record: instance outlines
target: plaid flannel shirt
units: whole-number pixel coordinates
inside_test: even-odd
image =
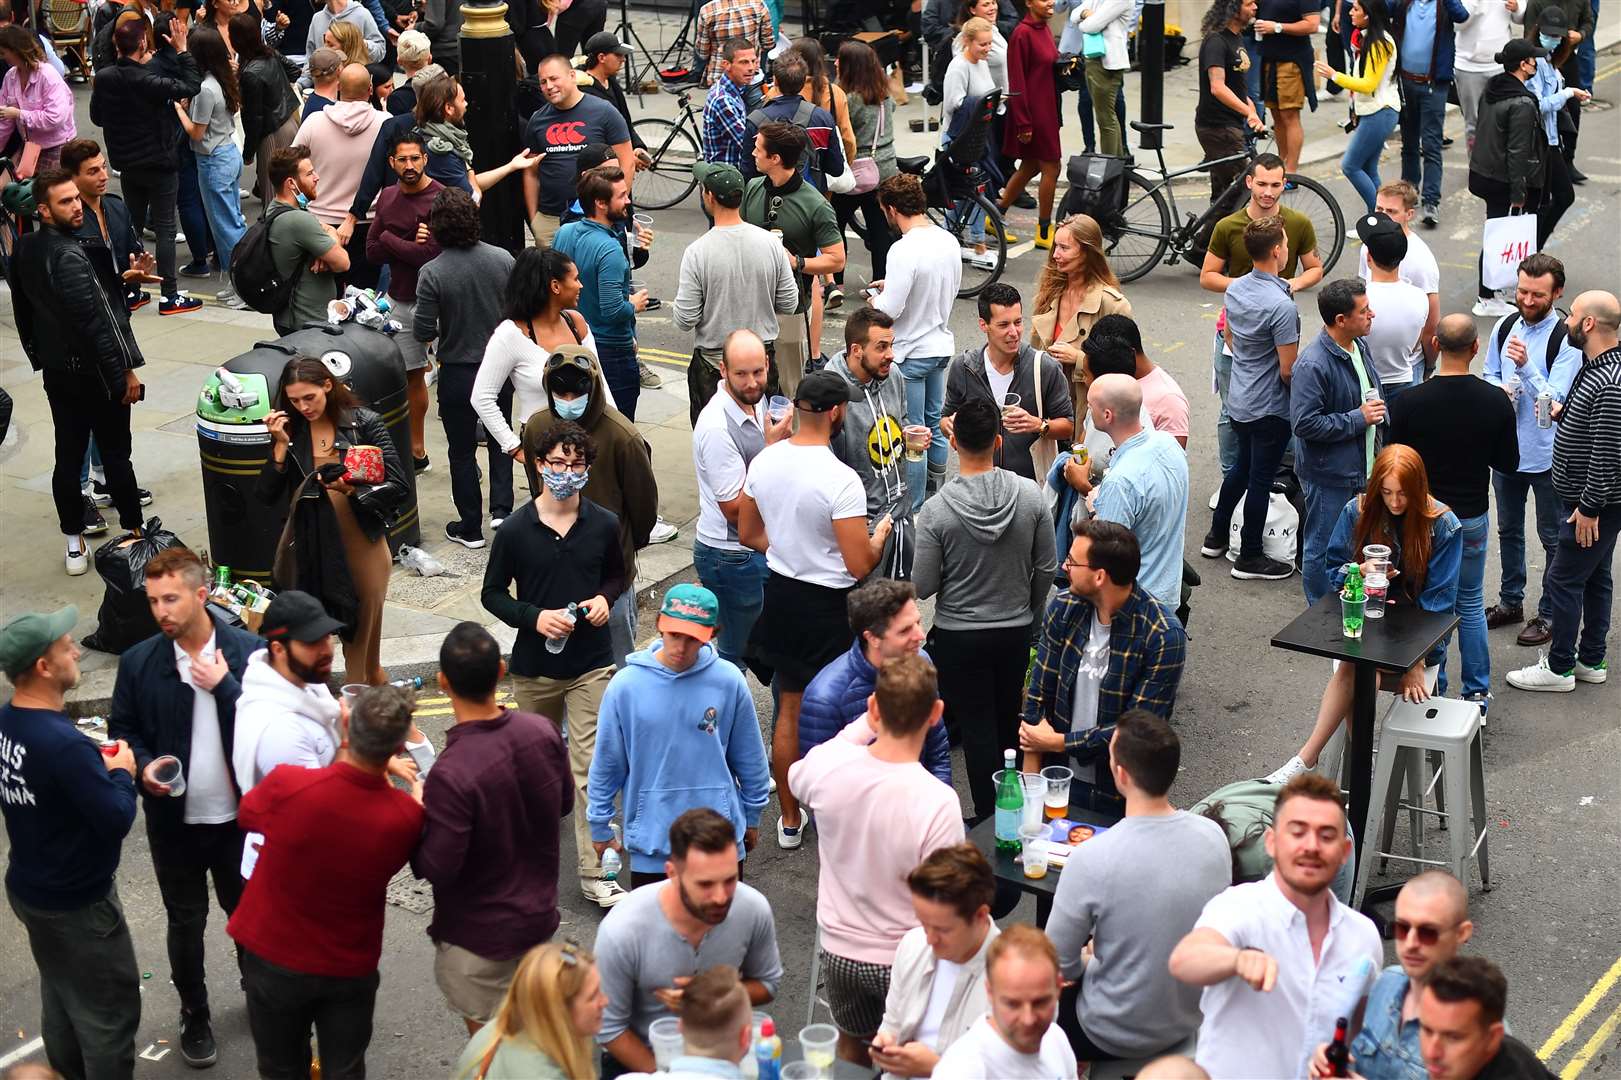
[[[1138,707],[1169,720],[1185,660],[1186,633],[1171,611],[1134,583],[1128,599],[1110,621],[1110,653],[1108,670],[1098,689],[1097,727],[1076,732],[1069,729],[1079,663],[1090,631],[1095,608],[1092,602],[1065,589],[1050,602],[1027,689],[1023,720],[1033,725],[1045,719],[1065,735],[1065,750],[1083,764],[1106,754],[1116,718],[1123,712]]]
[[[746,177],[753,172],[752,141],[748,136],[747,107],[742,90],[729,79],[720,79],[710,90],[706,99],[703,116],[702,151],[705,162],[732,164]]]
[[[711,87],[720,76],[721,46],[730,37],[743,37],[755,42],[762,67],[766,64],[767,55],[777,42],[769,9],[764,0],[711,0],[700,9],[696,19],[694,49],[696,56],[702,59],[705,66],[703,84]]]

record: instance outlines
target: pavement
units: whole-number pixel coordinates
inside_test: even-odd
[[[1621,688],[1583,685],[1573,694],[1532,696],[1505,687],[1502,673],[1536,660],[1506,629],[1491,635],[1494,703],[1485,743],[1492,890],[1472,879],[1473,952],[1494,958],[1511,981],[1509,1023],[1565,1077],[1614,1077],[1621,1054],[1621,906],[1615,885],[1621,858]],[[1205,582],[1194,595],[1189,655],[1174,720],[1186,748],[1174,798],[1184,806],[1235,778],[1265,775],[1293,753],[1310,725],[1327,673],[1320,662],[1268,648],[1267,637],[1299,613],[1299,583],[1241,583],[1194,555]],[[208,548],[192,414],[197,389],[212,366],[272,336],[267,317],[209,306],[194,315],[160,318],[150,306],[134,319],[147,362],[148,402],[136,409],[135,460],[142,484],[155,492],[154,513],[191,545]],[[39,386],[7,325],[0,328],[0,382],[17,400],[14,434],[0,450],[0,509],[14,534],[0,548],[0,584],[6,613],[78,603],[80,637],[92,630],[102,588],[95,576],[65,578],[48,492],[52,429]],[[370,1069],[381,1077],[445,1076],[465,1038],[432,982],[425,897],[403,880],[392,891]],[[1203,533],[1205,499],[1217,485],[1208,345],[1220,298],[1200,291],[1191,268],[1163,266],[1125,289],[1153,357],[1183,385],[1191,404],[1192,546]],[[384,660],[392,675],[431,674],[442,633],[462,618],[489,622],[476,597],[484,558],[441,539],[450,508],[442,431],[430,413],[429,446],[436,468],[419,479],[426,546],[462,576],[423,580],[396,571],[385,621]],[[643,633],[651,634],[650,604],[668,581],[690,580],[691,521],[696,512],[685,405],[684,368],[690,344],[663,313],[640,319],[643,357],[666,379],[664,389],[642,392],[640,425],[652,445],[664,516],[682,527],[677,541],[642,552]],[[1608,105],[1585,113],[1579,162],[1590,177],[1548,248],[1567,262],[1566,306],[1577,291],[1621,285],[1621,129]],[[774,905],[787,975],[770,1010],[793,1033],[805,1014],[818,866],[814,831],[800,852],[779,852],[770,838],[778,811],[768,806],[745,875]],[[172,1077],[187,1072],[175,1059],[175,997],[165,982],[163,913],[141,827],[128,836],[118,880],[143,973],[147,974],[139,1076]],[[1466,193],[1460,118],[1453,112],[1447,128],[1460,142],[1446,153],[1442,227],[1424,234],[1442,265],[1442,311],[1468,310],[1481,225],[1480,203]],[[20,929],[0,911],[0,1067],[38,1052],[38,990]],[[208,967],[215,990],[222,1077],[252,1075],[252,1049],[221,918],[208,931]],[[644,273],[654,295],[673,298],[679,251],[706,228],[695,199],[656,215],[654,258]],[[1307,115],[1307,171],[1326,184],[1346,208],[1358,205],[1337,168],[1337,108]],[[1191,151],[1191,68],[1167,76],[1168,163]],[[1620,5],[1607,5],[1601,29],[1598,94],[1605,103],[1621,101]],[[561,935],[589,946],[602,913],[576,892],[564,872]],[[101,712],[116,658],[87,652],[75,709],[80,715]],[[1027,290],[1044,254],[1018,245],[1005,279]],[[418,721],[440,745],[449,719],[447,702],[427,696]],[[971,304],[958,304],[950,325],[962,344],[978,334]],[[1079,152],[1079,127],[1066,101],[1065,151]],[[865,280],[866,254],[852,243],[850,281]],[[1496,542],[1489,545],[1487,588],[1497,587],[1499,560]],[[772,714],[768,692],[751,683],[762,724]],[[1028,236],[1035,214],[1015,211],[1009,227]],[[1318,326],[1313,296],[1300,297],[1304,327]],[[650,116],[672,108],[668,95],[647,95]],[[1387,175],[1398,172],[1394,141],[1383,159]],[[1530,553],[1534,600],[1543,559]],[[825,330],[829,344],[841,333],[836,312]],[[1010,919],[1033,919],[1027,902]],[[78,89],[81,131],[90,129]]]

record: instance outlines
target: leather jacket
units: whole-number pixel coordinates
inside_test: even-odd
[[[238,74],[241,97],[241,114],[244,136],[244,162],[251,163],[262,139],[275,133],[300,107],[293,85],[299,75],[299,67],[278,53],[273,52],[267,56],[259,56],[241,66]]]
[[[123,285],[107,245],[97,237],[84,238],[52,225],[44,225],[19,240],[11,269],[13,304],[19,338],[34,370],[65,373],[86,379],[109,398],[122,396],[127,372],[145,364],[130,326]]]
[[[357,445],[376,445],[383,449],[385,479],[382,484],[356,487],[355,494],[349,497],[357,522],[369,540],[375,541],[395,522],[409,500],[411,489],[405,466],[381,417],[369,408],[355,408],[335,429],[335,442],[338,453]],[[309,425],[298,412],[292,410],[289,414],[291,441],[287,462],[278,468],[272,455],[267,457],[258,479],[256,494],[265,503],[277,503],[294,495],[314,468],[312,442]]]
[[[1534,211],[1535,204],[1527,205],[1529,191],[1542,187],[1543,155],[1550,150],[1542,127],[1538,99],[1514,75],[1503,73],[1491,77],[1482,99],[1475,139],[1469,162],[1470,171],[1491,180],[1508,183],[1511,203]]]

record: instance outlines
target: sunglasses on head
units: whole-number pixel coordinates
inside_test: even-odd
[[[1413,923],[1400,919],[1395,919],[1392,923],[1393,936],[1398,943],[1406,940],[1410,934],[1416,934],[1419,944],[1426,947],[1434,946],[1438,941],[1444,929],[1434,925]]]

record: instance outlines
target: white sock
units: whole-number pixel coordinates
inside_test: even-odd
[[[64,538],[66,542],[66,552],[69,554],[81,554],[85,551],[82,534],[64,534]]]

